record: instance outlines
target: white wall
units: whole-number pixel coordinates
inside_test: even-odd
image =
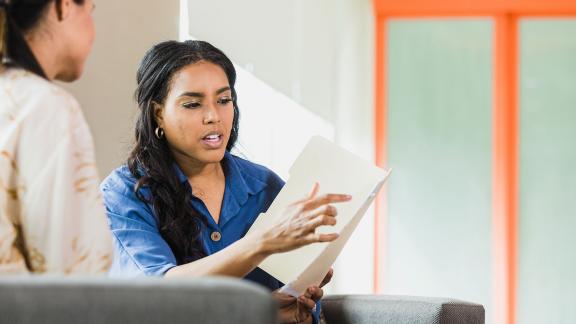
[[[240,115],[239,137],[233,152],[237,155],[259,164],[264,165],[271,169],[284,179],[289,178],[289,170],[295,160],[312,136],[319,135],[330,140],[334,140],[334,127],[329,123],[255,77],[241,67],[236,66],[237,74],[236,90],[238,95]]]
[[[133,122],[137,107],[132,97],[136,86],[136,73],[138,65],[146,50],[157,42],[178,37],[178,19],[179,5],[178,0],[150,1],[145,2],[136,0],[105,0],[96,2],[96,9],[94,13],[97,33],[93,51],[87,63],[84,75],[78,82],[64,86],[74,94],[81,104],[93,134],[95,142],[98,166],[102,177],[106,176],[126,159],[132,144],[133,136]]]
[[[335,96],[333,120],[337,143],[368,160],[374,161],[374,154],[373,77],[374,71],[373,38],[373,18],[371,0],[349,0],[340,2],[337,13],[339,18],[338,24],[339,28],[336,70],[336,83],[332,91]],[[373,293],[374,261],[374,212],[371,208],[366,214],[336,263],[335,268],[335,285],[329,293]]]
[[[366,103],[362,97],[366,95],[371,98],[371,83],[366,83],[372,76],[371,66],[372,62],[372,24],[371,1],[367,0],[246,0],[242,1],[222,0],[214,0],[209,2],[198,0],[188,0],[190,34],[199,39],[207,40],[224,51],[243,67],[265,82],[322,117],[331,121],[338,117],[337,108],[340,104],[340,82],[349,85],[346,90],[359,99],[353,106],[362,108]],[[355,70],[354,76],[341,72]],[[362,80],[356,84],[359,75]]]
[[[215,0],[208,2],[197,0],[188,0],[189,22],[189,34],[198,39],[207,40],[224,51],[239,65],[259,79],[290,98],[294,102],[306,108],[334,127],[334,139],[341,145],[369,160],[373,160],[373,61],[373,20],[370,0]],[[333,282],[327,290],[331,293],[371,293],[373,284],[373,212],[369,211],[337,262]],[[274,144],[276,150],[295,137],[300,146],[299,125],[296,121],[291,127],[294,131],[279,135]],[[286,121],[275,116],[262,118],[260,122],[265,127],[282,124]],[[255,143],[251,141],[247,143],[271,152],[268,139]],[[240,88],[238,92],[241,110],[252,111],[243,100],[244,93]],[[287,149],[283,151],[288,161],[294,161],[294,149]],[[278,106],[289,107],[272,100],[266,104],[277,109]],[[248,128],[262,127],[256,123]]]

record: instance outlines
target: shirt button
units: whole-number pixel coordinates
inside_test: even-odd
[[[213,241],[217,242],[221,240],[221,233],[220,233],[216,231],[211,233],[211,237],[212,241]]]

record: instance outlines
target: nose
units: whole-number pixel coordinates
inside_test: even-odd
[[[205,106],[203,118],[203,123],[206,124],[212,124],[219,123],[220,119],[217,107],[214,103],[210,103]]]

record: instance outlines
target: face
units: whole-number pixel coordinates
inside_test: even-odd
[[[164,130],[166,139],[177,160],[198,164],[219,163],[223,158],[230,135],[234,116],[234,111],[232,94],[226,74],[220,66],[206,61],[201,61],[182,68],[173,76],[168,94],[164,104],[156,106],[155,114],[158,125]]]
[[[71,0],[64,0],[62,6],[63,18],[58,26],[64,42],[64,49],[62,57],[63,63],[62,68],[56,76],[57,79],[68,82],[73,81],[79,78],[83,71],[85,62],[88,56],[91,51],[95,36],[95,28],[92,14],[94,9],[94,5],[92,0],[85,0],[83,4],[77,4]]]

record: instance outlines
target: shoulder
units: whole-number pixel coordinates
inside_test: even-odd
[[[137,181],[126,164],[124,164],[113,171],[104,179],[100,186],[104,202],[110,225],[113,230],[120,228],[126,228],[130,227],[151,230],[156,230],[156,218],[150,205],[139,198],[136,194],[135,189]],[[145,187],[139,190],[147,199],[149,197],[149,193]]]
[[[80,174],[76,168],[83,168],[94,163],[94,148],[92,136],[77,101],[68,93],[56,85],[31,73],[20,69],[9,68],[0,73],[0,125],[2,136],[7,135],[18,150],[18,165],[23,181],[29,183],[39,183],[40,175],[47,176],[51,174],[48,170],[71,174]],[[74,166],[70,170],[58,165],[59,161],[64,161]]]
[[[69,93],[58,85],[25,70],[14,68],[9,68],[0,74],[0,87],[5,94],[6,99],[24,111],[21,111],[28,114],[41,113],[48,115],[51,113],[75,113],[79,109],[79,105],[76,99]]]
[[[230,156],[233,163],[235,163],[248,185],[253,184],[256,186],[259,184],[266,186],[268,190],[279,191],[283,187],[285,182],[274,172],[265,166],[254,163],[239,157],[231,154]]]
[[[126,164],[124,164],[117,168],[110,173],[102,182],[100,186],[101,191],[106,195],[116,194],[121,195],[127,195],[133,193],[137,180],[131,172]]]
[[[64,138],[68,135],[79,130],[83,133],[86,133],[87,126],[78,101],[68,92],[54,83],[21,69],[9,68],[0,74],[0,111],[6,111],[28,132],[34,135],[42,133],[47,140]]]
[[[138,205],[143,204],[137,197],[134,190],[137,182],[136,178],[132,174],[126,164],[124,164],[111,172],[101,183],[100,187],[106,207],[107,211],[118,214],[123,214],[122,210],[131,204],[136,204]]]

